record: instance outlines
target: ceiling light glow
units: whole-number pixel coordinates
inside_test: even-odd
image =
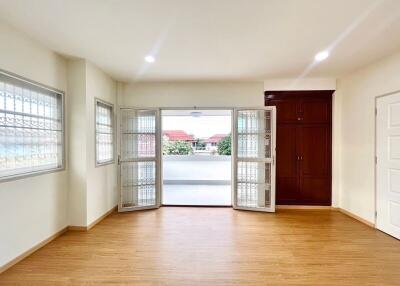
[[[329,52],[327,51],[322,51],[318,53],[315,56],[315,60],[318,61],[322,61],[329,57]]]
[[[149,55],[144,58],[146,62],[151,63],[152,63],[156,60],[155,59],[153,56]]]

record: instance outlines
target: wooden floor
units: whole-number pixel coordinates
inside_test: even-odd
[[[68,232],[0,275],[0,285],[186,285],[400,285],[400,242],[336,211],[280,210],[276,214],[235,211],[229,208],[206,208],[164,207],[160,209],[133,213],[114,213],[88,232]]]

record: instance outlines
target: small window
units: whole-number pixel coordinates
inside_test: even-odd
[[[63,112],[63,93],[5,72],[0,71],[0,180],[6,180],[32,174],[37,174],[55,170],[63,169],[64,165],[64,135]]]
[[[102,165],[112,163],[114,162],[114,146],[113,113],[113,105],[100,100],[96,99],[96,165]]]

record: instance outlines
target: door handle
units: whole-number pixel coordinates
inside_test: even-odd
[[[297,156],[297,160],[300,161],[300,156]]]
[[[300,156],[300,160],[303,161],[303,156]]]

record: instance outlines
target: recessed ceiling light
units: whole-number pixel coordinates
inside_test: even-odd
[[[315,60],[318,61],[322,61],[326,59],[327,57],[328,59],[329,53],[328,51],[324,51],[317,53],[315,56]]]
[[[144,58],[146,62],[151,63],[152,63],[156,60],[155,59],[153,56],[149,55]]]

